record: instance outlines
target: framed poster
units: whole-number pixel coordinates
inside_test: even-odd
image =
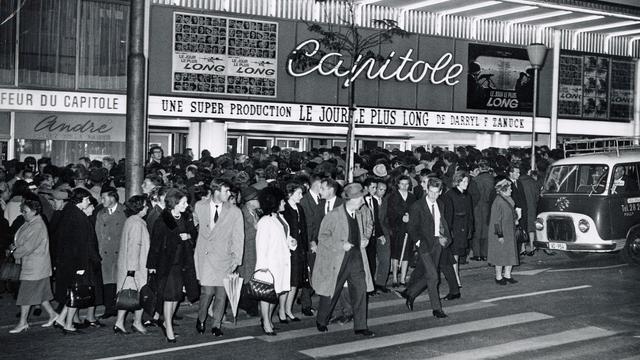
[[[467,82],[467,108],[472,109],[495,110],[522,112],[531,112],[533,96],[533,70],[530,65],[526,49],[522,48],[513,48],[480,44],[469,44],[469,62]]]
[[[560,75],[559,84],[558,115],[562,116],[579,117],[587,119],[598,119],[630,121],[633,117],[633,105],[635,69],[635,65],[633,61],[613,57],[566,52],[561,54],[559,71]]]
[[[278,24],[274,22],[175,12],[173,20],[172,75],[172,91],[180,93],[223,94],[246,96],[276,97]]]

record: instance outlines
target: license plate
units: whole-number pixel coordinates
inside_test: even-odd
[[[566,250],[567,248],[565,243],[563,243],[549,242],[549,249],[560,250]]]

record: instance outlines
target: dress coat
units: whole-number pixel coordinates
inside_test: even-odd
[[[127,289],[135,289],[136,284],[139,289],[147,283],[147,269],[146,265],[150,244],[150,238],[145,221],[137,213],[127,218],[123,227],[117,265],[117,288],[122,289],[128,271],[135,271],[134,277],[135,283],[129,279],[124,287]]]
[[[264,216],[258,221],[256,237],[256,261],[255,270],[264,269],[268,269],[273,276],[273,280],[267,272],[257,272],[255,275],[256,279],[274,283],[275,292],[279,294],[290,290],[291,262],[290,250],[294,250],[297,248],[290,246],[289,235],[289,226],[283,226],[287,223],[282,216],[278,214],[270,214]]]
[[[492,205],[491,209],[488,238],[488,254],[487,261],[494,265],[502,266],[519,265],[518,248],[515,236],[515,229],[517,217],[513,200],[509,197],[505,197],[501,195],[497,195]],[[498,237],[503,237],[504,241],[502,244],[498,241]]]
[[[396,190],[392,190],[387,198],[387,213],[389,227],[391,231],[391,257],[393,258],[400,259],[402,251],[402,246],[405,234],[408,232],[408,223],[404,223],[402,219],[405,213],[409,213],[409,209],[416,200],[415,194],[408,192],[406,200],[401,196],[400,192]],[[406,245],[403,259],[404,261],[408,260],[408,255],[411,251],[411,247]]]
[[[100,257],[94,227],[89,217],[73,203],[68,202],[60,213],[55,231],[51,235],[57,247],[56,254],[56,274],[55,299],[59,302],[65,302],[67,297],[67,288],[71,285],[75,278],[76,271],[85,269],[92,284],[98,290],[102,288],[102,276],[95,276],[100,273]],[[100,295],[96,292],[96,299],[101,299]]]
[[[300,206],[301,206],[305,215],[306,229],[307,237],[309,243],[314,242],[317,244],[320,225],[324,216],[324,200],[322,199],[317,203],[312,197],[310,191],[307,191],[303,196],[300,202]]]
[[[418,252],[422,259],[433,264],[436,269],[438,268],[443,248],[435,234],[434,227],[434,220],[425,197],[411,204],[410,213],[410,219],[408,229],[411,242],[415,245],[419,240]],[[445,246],[451,245],[451,236],[447,222],[444,216],[444,206],[442,201],[438,198],[437,202],[440,214],[440,236],[448,240]]]
[[[252,276],[255,269],[256,257],[256,236],[258,219],[258,215],[250,211],[245,205],[241,209],[243,217],[244,229],[244,247],[242,263],[238,268],[238,272],[243,279],[243,283],[248,283]]]
[[[212,222],[210,199],[204,199],[197,202],[194,209],[194,223],[199,228],[194,257],[196,276],[202,286],[223,286],[223,279],[234,271],[242,262],[244,246],[244,226],[242,213],[240,209],[228,202],[223,203],[215,227]]]
[[[306,221],[304,212],[302,208],[299,204],[296,204],[297,212],[287,201],[285,204],[285,208],[282,214],[289,227],[290,236],[297,240],[297,248],[291,251],[291,286],[302,286],[306,279],[308,281],[307,261],[308,243],[306,229]]]
[[[348,215],[345,206],[334,207],[334,209],[324,217],[320,227],[318,239],[319,241],[315,264],[312,273],[312,284],[314,289],[318,295],[332,297],[334,293],[336,286],[340,269],[345,255],[344,244],[348,243],[349,231]],[[362,207],[356,211],[356,218],[360,229],[360,238],[362,242],[370,239],[374,226],[370,210],[365,206]],[[361,252],[364,269],[367,292],[374,291],[373,282],[365,249],[361,248]]]
[[[470,181],[474,184],[470,184],[469,189],[477,189],[477,196],[474,200],[474,228],[475,232],[474,237],[487,239],[489,218],[491,203],[491,194],[494,188],[494,176],[488,172],[482,172]]]
[[[468,241],[472,238],[474,224],[472,203],[470,195],[466,192],[461,192],[456,186],[445,193],[442,198],[444,205],[444,211],[443,216],[450,230],[452,242],[450,249],[454,255],[464,256],[468,247]]]
[[[52,276],[52,269],[49,251],[49,238],[46,225],[41,216],[38,215],[30,221],[23,224],[18,230],[15,237],[15,244],[16,248],[13,254],[14,258],[21,263],[20,280],[40,280]]]
[[[120,245],[123,227],[127,218],[124,212],[124,206],[118,203],[113,213],[109,214],[108,209],[104,208],[100,209],[95,216],[96,217],[95,226],[95,231],[97,236],[99,249],[102,260],[102,275],[104,284],[115,284],[117,281],[117,272],[118,254],[120,250]]]
[[[540,194],[540,188],[537,181],[529,175],[521,175],[519,179],[523,189],[527,206],[526,217],[526,228],[524,227],[522,228],[526,231],[530,233],[536,231],[535,226],[535,221],[537,214],[537,207]],[[523,213],[523,217],[526,215]]]

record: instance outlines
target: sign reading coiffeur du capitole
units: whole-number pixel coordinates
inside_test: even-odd
[[[4,89],[0,88],[0,110],[9,111],[55,111],[75,113],[123,114],[126,112],[126,95],[112,94],[105,94],[74,92],[29,90],[19,89]]]
[[[280,122],[325,126],[348,126],[349,112],[348,107],[311,104],[278,103],[224,100],[215,100],[157,96],[150,96],[149,105],[149,116],[187,117],[209,119],[221,119],[233,121]],[[454,129],[480,131],[531,132],[531,117],[485,114],[461,113],[385,108],[358,107],[354,112],[354,120],[358,126],[380,127],[425,130]],[[545,128],[537,131],[545,132]]]

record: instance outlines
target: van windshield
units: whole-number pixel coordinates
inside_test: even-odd
[[[544,184],[543,193],[568,193],[599,194],[605,192],[609,168],[607,165],[597,164],[575,164],[573,165],[563,165],[551,166]]]

